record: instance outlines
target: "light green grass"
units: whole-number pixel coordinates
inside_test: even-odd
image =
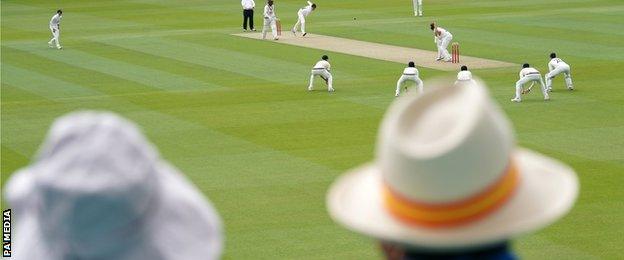
[[[3,185],[13,171],[28,164],[53,119],[75,109],[102,109],[115,111],[139,123],[164,156],[183,171],[215,204],[226,223],[226,258],[233,259],[351,259],[376,258],[379,254],[374,241],[342,229],[330,220],[324,207],[325,192],[332,181],[345,170],[372,159],[377,128],[387,106],[393,101],[394,84],[404,65],[330,52],[337,93],[305,92],[310,67],[325,52],[231,36],[240,31],[241,13],[235,0],[38,1],[1,0],[1,16],[1,169]],[[318,0],[319,9],[308,18],[308,32],[431,50],[435,49],[427,25],[433,19],[452,32],[466,55],[520,63],[528,61],[545,73],[549,52],[556,51],[572,66],[576,92],[565,91],[562,78],[556,78],[551,102],[544,103],[538,93],[531,93],[522,104],[511,103],[518,68],[472,71],[487,82],[495,99],[499,102],[515,124],[519,144],[567,162],[577,170],[582,182],[578,203],[568,216],[545,230],[518,239],[514,245],[520,256],[532,259],[615,259],[621,256],[621,238],[624,234],[624,193],[620,187],[624,170],[624,91],[622,87],[624,64],[624,3],[618,0],[588,1],[584,0],[468,1],[447,0],[425,1],[425,18],[412,18],[411,1]],[[61,40],[66,49],[61,52],[46,48],[49,37],[48,22],[57,7],[60,2],[64,10]],[[287,30],[294,22],[297,10],[306,1],[277,0],[277,13]],[[423,81],[436,76],[455,74],[421,68]],[[261,1],[257,1],[256,28],[261,29]]]

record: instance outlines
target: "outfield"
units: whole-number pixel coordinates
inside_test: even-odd
[[[334,95],[325,91],[305,92],[310,68],[325,51],[231,36],[242,31],[239,1],[231,0],[34,1],[1,0],[1,160],[2,186],[12,172],[28,163],[54,118],[77,109],[102,109],[115,111],[139,123],[164,157],[180,168],[213,202],[226,223],[226,259],[362,259],[379,257],[378,248],[371,240],[346,230],[331,221],[325,209],[325,193],[330,183],[345,170],[372,159],[377,128],[387,106],[394,100],[394,85],[405,64],[329,52],[334,75]],[[519,67],[472,71],[487,82],[492,94],[515,124],[519,144],[567,162],[578,171],[581,183],[581,194],[572,213],[547,229],[518,239],[514,245],[520,256],[532,259],[620,259],[624,227],[624,189],[624,91],[622,85],[624,66],[624,3],[619,0],[527,0],[523,1],[483,0],[425,0],[425,18],[412,17],[411,1],[317,0],[319,8],[308,18],[307,30],[312,33],[429,50],[435,48],[428,25],[433,19],[451,31],[466,55],[519,64],[527,60],[543,72],[547,71],[548,53],[554,50],[571,65],[576,91],[567,92],[562,78],[556,78],[550,102],[543,102],[540,94],[534,90],[521,104],[511,103]],[[56,9],[59,2],[64,10],[61,39],[64,51],[47,48],[49,37],[48,21]],[[286,31],[296,20],[296,10],[306,3],[302,0],[276,0],[276,11]],[[420,72],[426,86],[427,78],[456,74],[421,67]],[[261,0],[257,0],[255,26],[261,30]]]

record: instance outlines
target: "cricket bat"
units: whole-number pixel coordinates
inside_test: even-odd
[[[282,29],[281,24],[281,22],[278,18],[276,21],[277,33],[278,36],[281,36]]]

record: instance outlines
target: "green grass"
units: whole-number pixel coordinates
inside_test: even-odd
[[[332,181],[346,170],[372,159],[377,128],[386,108],[393,100],[394,84],[404,65],[329,52],[334,70],[336,94],[305,92],[309,70],[322,51],[229,36],[240,31],[241,14],[238,1],[226,0],[45,1],[1,0],[1,169],[3,185],[13,171],[28,164],[53,119],[76,109],[102,109],[115,111],[139,123],[166,159],[180,168],[214,203],[226,223],[226,258],[357,259],[379,257],[375,242],[341,228],[330,220],[324,206],[325,192]],[[308,32],[431,50],[435,49],[427,25],[433,19],[452,32],[466,55],[520,63],[527,61],[546,72],[549,52],[555,51],[572,66],[576,92],[565,91],[562,77],[555,80],[551,102],[543,103],[538,93],[531,93],[522,104],[511,104],[518,68],[472,71],[487,82],[492,94],[515,124],[519,144],[567,162],[577,170],[581,181],[581,194],[571,214],[549,228],[517,239],[514,245],[520,256],[532,259],[615,259],[621,256],[621,238],[624,234],[624,193],[621,188],[624,169],[624,96],[622,85],[624,66],[624,4],[621,0],[425,1],[425,18],[411,17],[411,1],[318,0],[319,9],[308,18]],[[46,42],[49,38],[48,22],[56,7],[59,2],[65,10],[61,39],[65,51],[48,50]],[[297,10],[305,0],[277,0],[277,12],[286,29],[294,23]],[[431,77],[455,74],[421,68],[425,84]],[[259,11],[255,12],[257,28],[261,28]]]

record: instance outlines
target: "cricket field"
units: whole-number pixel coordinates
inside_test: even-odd
[[[225,259],[373,259],[381,256],[376,242],[340,227],[330,219],[325,207],[326,190],[336,177],[351,168],[373,159],[377,128],[388,105],[393,102],[395,83],[406,64],[235,36],[241,32],[242,14],[239,0],[143,0],[53,1],[1,0],[1,171],[2,186],[14,171],[30,163],[54,118],[78,109],[111,110],[137,122],[164,157],[183,171],[212,202],[225,222]],[[494,97],[514,123],[519,144],[566,162],[578,171],[581,187],[580,196],[571,213],[550,227],[514,240],[514,249],[525,259],[621,259],[624,233],[624,106],[624,3],[620,0],[452,0],[424,1],[425,17],[414,17],[410,0],[317,0],[318,9],[308,17],[306,27],[309,33],[435,51],[429,23],[434,20],[452,33],[463,55],[517,64],[529,62],[545,74],[550,52],[554,51],[571,66],[576,91],[567,91],[562,77],[555,78],[550,102],[544,102],[538,90],[526,95],[522,103],[511,103],[520,66],[471,70],[485,81]],[[330,56],[336,93],[328,93],[321,80],[317,80],[316,91],[306,92],[310,68],[324,53]],[[277,14],[286,34],[295,22],[297,9],[306,4],[304,0],[275,0]],[[49,49],[46,42],[50,39],[49,20],[58,8],[64,9],[60,40],[64,50]],[[426,88],[428,79],[440,76],[454,76],[456,72],[419,67]],[[262,0],[256,0],[255,22],[257,30],[262,30]]]

